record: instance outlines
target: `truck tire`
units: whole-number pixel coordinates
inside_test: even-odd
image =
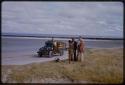
[[[65,53],[64,52],[61,48],[60,52],[60,56],[61,56]]]
[[[39,57],[42,57],[42,53],[38,53]]]
[[[49,57],[52,57],[53,56],[53,52],[51,51],[49,51]]]

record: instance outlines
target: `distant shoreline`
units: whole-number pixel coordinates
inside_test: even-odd
[[[38,37],[40,38],[36,37],[28,37],[24,36],[26,37],[20,36],[22,37],[14,36],[2,36],[2,38],[11,38],[24,39],[37,39],[35,40],[39,39],[37,40],[42,39],[49,40],[53,38],[49,37],[48,38],[46,37]],[[102,41],[109,41],[113,40],[118,41],[116,40],[120,41],[118,40],[123,41],[123,39],[83,39],[86,41],[99,41],[97,40]],[[54,40],[68,40],[72,38],[55,38],[54,36]]]
[[[35,38],[33,39],[38,38],[38,39],[43,38],[53,38],[51,37],[56,38],[69,39],[71,39],[72,37],[66,37],[52,36],[33,36],[29,35],[31,36],[27,36],[23,35],[25,36],[19,35],[2,35],[2,37],[16,37],[21,38],[21,37],[25,38],[23,37],[28,38]],[[89,37],[85,37],[82,39],[86,39],[97,40],[123,40],[123,38],[95,38]],[[77,39],[80,37],[74,37],[73,38]]]

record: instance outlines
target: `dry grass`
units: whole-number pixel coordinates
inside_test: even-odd
[[[24,65],[3,65],[2,68],[2,81],[5,83],[13,83],[11,82],[20,83],[29,82],[46,83],[50,83],[59,81],[59,79],[64,79],[60,81],[60,83],[69,82],[75,82],[80,83],[84,82],[91,83],[122,83],[123,81],[123,49],[119,48],[111,49],[86,49],[85,56],[85,61],[83,62],[72,62],[70,65],[67,60],[62,61],[58,62],[50,61],[52,62],[40,63],[35,63]]]

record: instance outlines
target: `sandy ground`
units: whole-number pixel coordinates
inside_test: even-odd
[[[62,56],[55,56],[48,58],[50,57],[37,57],[39,56],[35,53],[31,52],[19,52],[17,53],[18,52],[14,53],[10,53],[2,54],[2,65],[21,65],[28,64],[36,62],[43,62],[55,60],[57,58],[59,58],[61,60],[68,59],[67,51],[63,53],[65,54]]]
[[[68,64],[68,61],[56,62],[46,62],[46,61],[50,61],[60,57],[61,60],[64,59],[68,58],[67,55],[66,51],[64,56],[57,56],[50,58],[39,58],[35,53],[35,56],[33,52],[25,52],[25,54],[20,53],[22,52],[12,54],[10,53],[6,54],[6,57],[4,53],[4,58],[1,58],[5,61],[4,62],[2,61],[2,70],[2,82],[5,83],[83,83],[100,83],[104,84],[111,83],[109,84],[118,83],[116,84],[124,82],[123,81],[123,49],[121,48],[110,48],[106,49],[86,49],[84,62],[73,62],[70,64]],[[47,63],[37,63],[39,62],[45,62]],[[24,64],[28,64],[29,65],[24,65]],[[14,54],[18,54],[19,55],[15,55]],[[12,55],[13,55],[13,59],[12,56]]]

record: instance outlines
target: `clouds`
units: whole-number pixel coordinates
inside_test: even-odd
[[[3,2],[2,5],[2,32],[7,32],[26,33],[32,33],[51,34],[49,33],[58,34],[81,34],[85,35],[110,36],[114,36],[123,37],[123,4],[120,2]]]

